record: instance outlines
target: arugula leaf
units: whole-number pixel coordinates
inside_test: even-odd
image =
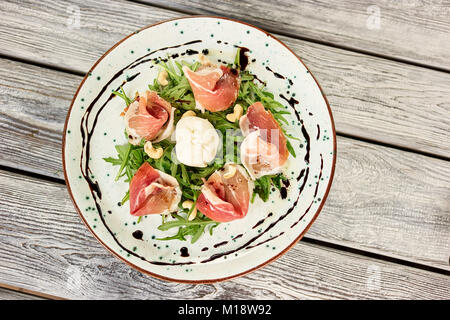
[[[252,197],[251,202],[253,203],[255,196],[257,195],[265,202],[267,201],[270,195],[270,190],[272,185],[273,185],[278,189],[282,188],[281,183],[281,182],[284,178],[282,174],[277,174],[279,175],[267,175],[255,180],[255,184],[254,193]]]
[[[159,230],[166,231],[173,228],[178,228],[178,232],[174,235],[163,238],[159,238],[156,240],[171,240],[178,239],[176,240],[186,241],[186,236],[191,236],[191,243],[194,243],[200,238],[207,226],[212,224],[214,225],[219,224],[206,217],[196,217],[194,220],[190,221],[177,214],[172,214],[172,217],[176,219],[168,222],[164,221],[162,223],[158,228]]]
[[[129,194],[129,190],[128,190],[125,195],[122,199],[121,201],[121,205],[122,205],[128,201],[130,196]]]
[[[158,226],[158,229],[162,231],[166,231],[172,228],[176,227],[187,226],[191,226],[206,225],[210,224],[212,220],[205,220],[195,219],[191,221],[185,220],[187,221],[180,221],[178,220],[166,222],[165,223]]]
[[[116,150],[119,152],[119,156],[122,160],[122,162],[119,170],[116,176],[115,181],[118,181],[124,168],[126,167],[129,157],[132,147],[131,143],[127,146],[127,150],[125,155],[120,147],[121,146],[116,146]]]
[[[234,61],[234,65],[238,68],[240,69],[241,66],[240,61],[240,48],[237,48],[237,50]]]
[[[289,140],[286,140],[286,146],[289,152],[295,157],[296,157],[296,155],[295,151],[292,146]]]
[[[121,85],[119,93],[118,91],[113,91],[112,93],[121,98],[125,101],[127,107],[128,106],[135,100],[130,99],[127,95],[126,95],[124,90],[122,86]]]
[[[200,238],[204,231],[206,227],[206,225],[202,225],[196,229],[198,230],[193,234],[191,238],[191,242],[192,244],[194,243]]]
[[[113,165],[120,165],[122,164],[122,160],[113,158],[111,157],[107,157],[109,158],[103,158],[103,160],[107,162],[112,164]]]

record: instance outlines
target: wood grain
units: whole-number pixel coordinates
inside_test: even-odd
[[[307,235],[312,238],[378,253],[449,270],[448,258],[450,250],[450,162],[345,138],[339,137],[336,175],[330,195],[324,210]],[[0,137],[4,143],[0,144],[0,164],[56,178],[63,178],[61,158],[61,132],[70,100],[69,91],[73,92],[81,79],[77,76],[10,61],[0,59]]]
[[[450,126],[449,110],[450,74],[365,55],[323,45],[286,37],[280,38],[305,61],[317,78],[328,98],[334,113],[337,131],[345,135],[383,143],[449,159],[450,155],[450,142],[447,136]],[[0,22],[0,32],[9,36],[0,38],[0,54],[44,65],[73,71],[81,74],[87,72],[96,60],[116,42],[130,33],[141,27],[161,20],[180,16],[182,14],[137,3],[118,1],[59,1],[45,0],[38,3],[31,1],[15,1],[1,2],[0,7],[3,13],[3,18]],[[70,19],[69,8],[80,8],[80,28],[70,27]],[[67,90],[61,97],[69,97],[73,91]]]
[[[273,32],[350,49],[393,58],[443,69],[450,70],[450,42],[448,38],[450,31],[450,4],[446,1],[427,1],[423,0],[411,1],[361,0],[341,1],[283,0],[261,1],[255,0],[233,1],[209,1],[195,0],[191,1],[179,0],[166,1],[162,0],[140,0],[143,2],[181,11],[191,14],[208,14],[221,15],[242,20]]]
[[[0,301],[5,300],[44,300],[44,298],[38,296],[32,295],[17,291],[4,288],[0,287]]]
[[[437,273],[426,271],[301,242],[279,259],[254,273],[223,283],[201,285],[179,284],[155,279],[142,274],[115,258],[94,239],[84,226],[69,199],[64,185],[44,181],[0,170],[0,209],[2,221],[0,225],[0,262],[0,282],[30,290],[38,290],[58,297],[77,299],[313,299],[450,299],[450,277]]]

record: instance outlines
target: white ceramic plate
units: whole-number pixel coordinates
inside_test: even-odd
[[[164,279],[186,282],[210,282],[228,279],[255,270],[283,254],[299,240],[315,219],[323,206],[332,182],[336,156],[336,137],[330,108],[317,82],[299,58],[279,40],[262,30],[244,23],[224,18],[204,16],[175,19],[150,26],[132,34],[115,45],[95,64],[82,82],[72,102],[65,125],[63,148],[64,171],[68,188],[81,218],[99,241],[115,255],[140,271]],[[104,162],[102,158],[116,155],[115,144],[125,143],[123,118],[119,116],[124,107],[122,99],[111,97],[111,93],[126,81],[124,88],[128,95],[145,90],[157,74],[157,68],[151,68],[151,59],[176,54],[186,60],[193,61],[196,56],[188,53],[208,49],[210,60],[232,62],[236,51],[236,45],[250,49],[248,70],[267,83],[267,87],[290,112],[288,132],[301,139],[301,143],[291,140],[297,156],[290,157],[284,172],[290,182],[285,200],[278,191],[271,193],[269,201],[264,203],[257,197],[244,219],[220,224],[215,230],[213,236],[206,234],[193,244],[188,241],[158,241],[157,238],[166,236],[170,233],[156,230],[161,221],[160,215],[146,216],[138,225],[129,212],[129,204],[118,205],[129,185],[124,182],[113,182],[118,168]],[[137,239],[132,234],[138,230],[142,232],[142,239]],[[184,246],[188,252],[188,257],[182,256],[180,251]]]

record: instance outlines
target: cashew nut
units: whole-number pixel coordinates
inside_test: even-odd
[[[155,159],[160,159],[163,154],[163,150],[161,147],[155,148],[153,146],[151,142],[149,141],[147,141],[144,146],[144,150],[145,152],[150,158]]]
[[[196,115],[196,113],[194,111],[190,110],[187,111],[183,114],[181,118],[189,117],[193,116],[194,118]]]
[[[185,209],[189,209],[190,210],[194,204],[193,201],[189,200],[187,200],[182,203],[182,207]],[[195,207],[192,211],[188,217],[188,221],[192,221],[196,217],[197,213],[197,208]]]
[[[211,62],[203,53],[199,53],[198,55],[198,59],[202,66],[208,67],[213,66],[211,67],[217,66]]]
[[[161,70],[158,75],[158,77],[157,79],[159,83],[163,86],[169,85],[168,84],[168,79],[167,81],[168,74],[166,70]]]
[[[239,120],[243,114],[243,108],[241,105],[237,104],[236,104],[234,108],[234,112],[226,115],[226,119],[231,122],[234,122]]]
[[[227,172],[222,176],[226,179],[229,179],[233,177],[236,173],[237,170],[235,166],[233,165],[229,165],[228,168]]]

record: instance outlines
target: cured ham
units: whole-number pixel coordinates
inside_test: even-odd
[[[143,140],[157,142],[169,137],[173,131],[174,124],[173,121],[175,109],[172,107],[170,103],[163,99],[154,91],[147,91],[144,93],[139,95],[134,102],[130,104],[124,118],[125,118],[126,128],[130,144],[137,145]]]
[[[130,214],[134,216],[141,216],[151,214],[162,214],[176,211],[181,198],[181,191],[177,180],[173,177],[161,171],[154,169],[148,162],[144,162],[133,177],[130,184]]]
[[[239,74],[236,70],[223,66],[218,67],[209,63],[202,66],[195,72],[185,66],[183,68],[183,72],[188,80],[194,95],[196,102],[196,108],[204,112],[206,110],[213,112],[226,110],[234,103],[237,98],[239,92],[240,80]]]
[[[248,176],[245,170],[242,166],[233,163],[225,164],[223,169],[217,171],[212,174],[202,187],[200,195],[197,200],[196,207],[197,209],[212,220],[220,222],[228,222],[245,217],[248,211],[249,203],[253,190],[253,183]],[[234,172],[234,174],[229,174]]]
[[[253,180],[262,176],[270,174],[275,174],[280,172],[288,157],[289,153],[286,145],[287,141],[278,123],[270,112],[266,110],[261,102],[256,102],[248,108],[247,112],[244,116],[240,118],[240,127],[245,138],[240,147],[242,163],[248,171]]]

